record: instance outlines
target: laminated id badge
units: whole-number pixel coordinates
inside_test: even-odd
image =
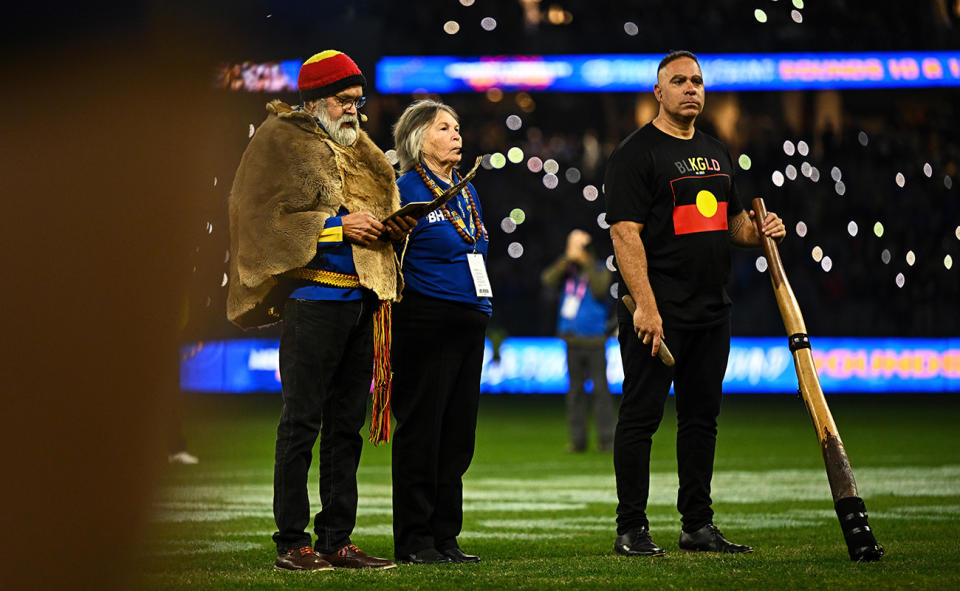
[[[482,255],[477,253],[467,253],[467,260],[476,291],[477,297],[492,297],[492,290],[486,270]]]

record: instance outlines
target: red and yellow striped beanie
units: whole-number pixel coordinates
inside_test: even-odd
[[[299,72],[298,81],[298,86],[303,101],[314,100],[334,95],[341,90],[354,86],[365,86],[366,82],[360,70],[354,61],[344,53],[334,50],[326,50],[312,56],[303,63]]]

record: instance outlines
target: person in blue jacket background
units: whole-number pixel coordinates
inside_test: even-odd
[[[597,263],[590,248],[591,236],[583,230],[575,229],[569,233],[564,254],[541,273],[541,281],[544,286],[556,290],[561,290],[558,310],[557,333],[566,344],[569,389],[566,399],[571,452],[584,452],[587,446],[587,403],[585,382],[591,379],[598,452],[612,450],[614,422],[613,417],[613,403],[607,382],[605,348],[610,320],[611,299],[609,293],[612,275],[601,262]]]
[[[486,327],[492,312],[490,285],[485,272],[488,239],[475,186],[469,184],[442,207],[421,218],[411,232],[401,260],[406,284],[401,301],[393,308],[393,410],[397,423],[392,452],[395,559],[404,563],[478,562],[480,558],[464,553],[456,542],[462,526],[462,478],[473,457]],[[434,100],[421,100],[409,105],[393,128],[401,175],[397,182],[401,204],[429,201],[460,180],[455,168],[461,158],[462,143],[457,113],[450,107]]]

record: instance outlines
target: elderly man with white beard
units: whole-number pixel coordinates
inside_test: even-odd
[[[297,78],[303,104],[292,107],[276,99],[267,105],[269,115],[253,136],[240,162],[229,199],[231,249],[227,318],[245,329],[282,321],[280,352],[282,407],[275,448],[274,507],[278,569],[322,571],[337,568],[394,568],[393,562],[364,554],[350,539],[356,520],[358,498],[356,474],[363,444],[362,429],[372,380],[374,384],[372,442],[387,441],[390,429],[390,303],[399,299],[403,279],[391,240],[402,240],[417,221],[407,217],[384,225],[377,221],[400,208],[392,165],[359,126],[365,80],[357,65],[346,54],[329,49],[306,59]],[[310,520],[307,475],[319,434],[319,492],[322,508],[314,517],[315,544],[305,530]]]

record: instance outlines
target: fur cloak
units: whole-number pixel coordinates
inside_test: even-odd
[[[333,141],[318,125],[312,116],[275,99],[267,105],[268,116],[249,142],[238,167],[229,198],[230,242],[230,278],[227,305],[227,318],[244,329],[276,322],[280,318],[269,311],[271,307],[280,305],[286,296],[277,276],[287,271],[305,266],[317,254],[317,241],[327,218],[336,215],[341,205],[351,212],[367,211],[380,220],[400,207],[394,171],[384,155],[363,130],[359,130],[356,142],[350,146],[342,146]],[[391,242],[378,241],[367,247],[352,245],[353,257],[361,285],[375,292],[381,300],[397,300],[403,284],[397,259]]]

